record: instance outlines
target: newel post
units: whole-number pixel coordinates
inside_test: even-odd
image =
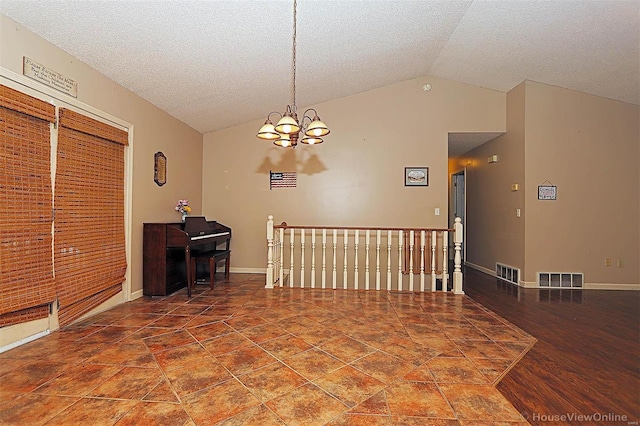
[[[267,222],[267,242],[268,246],[267,257],[266,282],[265,288],[272,289],[274,280],[274,264],[273,260],[274,242],[274,227],[273,216],[269,214]]]
[[[462,218],[456,217],[454,227],[454,234],[453,238],[455,251],[454,262],[453,285],[453,289],[455,294],[464,294],[462,287],[463,276],[461,270],[461,247],[463,240],[463,227],[461,219]]]

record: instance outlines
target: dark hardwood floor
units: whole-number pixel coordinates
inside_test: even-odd
[[[466,294],[535,337],[539,340],[524,357],[502,380],[497,387],[532,424],[636,424],[640,418],[640,291],[587,290],[544,290],[519,288],[473,269],[465,268],[463,288]]]

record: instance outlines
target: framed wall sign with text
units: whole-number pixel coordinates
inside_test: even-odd
[[[557,186],[549,185],[540,185],[542,186],[538,186],[538,199],[541,200],[556,200],[557,198]]]

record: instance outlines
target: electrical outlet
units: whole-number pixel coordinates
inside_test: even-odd
[[[618,269],[619,268],[623,268],[624,264],[622,259],[617,259],[616,264]]]
[[[612,263],[612,262],[611,258],[605,258],[605,267],[611,267]]]
[[[521,209],[517,208],[519,209],[516,209],[516,215],[517,217],[521,217]]]

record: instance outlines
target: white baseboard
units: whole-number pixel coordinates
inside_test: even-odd
[[[229,271],[231,272],[229,273],[238,273],[257,274],[266,274],[266,268],[237,268],[231,267]]]
[[[479,271],[495,277],[496,275],[495,271],[476,264],[466,261],[465,260],[464,265],[477,270]]]
[[[143,290],[137,290],[139,291],[132,292],[130,297],[130,301],[132,301],[137,299],[143,297]]]
[[[582,289],[589,290],[631,290],[640,291],[640,283],[589,283],[585,282]],[[550,289],[564,289],[566,290],[577,289],[581,288],[544,287],[540,287],[537,282],[529,282],[520,280],[519,285],[521,287],[527,288]],[[496,278],[496,273],[488,268],[469,262],[465,262],[465,265],[471,268],[487,274]]]

